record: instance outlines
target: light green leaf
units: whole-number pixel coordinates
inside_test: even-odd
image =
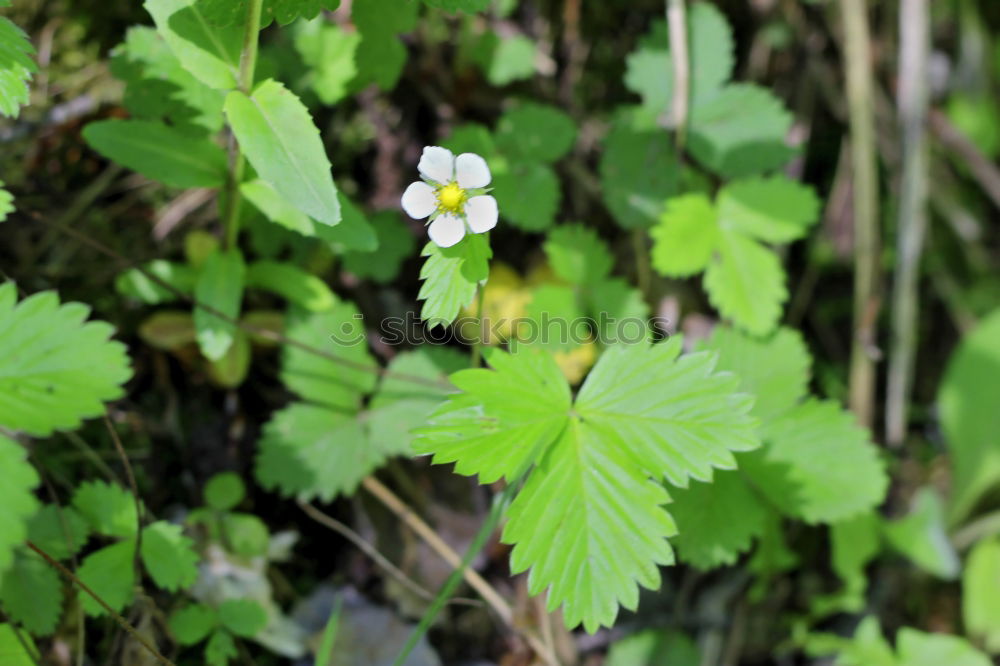
[[[210,666],[226,666],[230,660],[238,657],[238,651],[236,647],[235,642],[231,634],[223,629],[218,629],[211,636],[205,648],[205,662]]]
[[[267,622],[267,615],[263,607],[257,602],[251,599],[227,599],[221,603],[218,609],[218,616],[221,623],[224,627],[237,636],[245,638],[252,638],[262,630]]]
[[[39,506],[33,492],[39,481],[37,474],[32,466],[27,462],[25,449],[15,441],[0,434],[0,478],[4,479],[4,483],[0,485],[0,506],[4,507],[5,518],[0,524],[0,579],[13,562],[14,548],[22,543],[28,533],[27,521],[35,514]]]
[[[359,278],[367,278],[381,284],[389,283],[398,275],[402,262],[412,254],[415,246],[415,239],[412,233],[402,220],[399,214],[393,211],[382,211],[372,216],[371,223],[377,238],[375,248],[370,251],[350,251],[343,256],[344,268]],[[344,222],[339,226],[344,226],[347,222],[346,217]]]
[[[607,245],[594,230],[579,224],[559,226],[551,231],[543,247],[551,267],[557,276],[573,284],[584,285],[598,284],[608,276],[613,266],[613,259]]]
[[[604,151],[600,163],[600,172],[604,202],[620,226],[626,229],[648,228],[657,222],[663,210],[664,201],[674,194],[677,188],[678,168],[675,153],[668,134],[660,129],[636,128],[634,119],[625,112],[616,118],[611,131],[604,142]]]
[[[649,307],[644,300],[640,291],[621,278],[606,278],[591,287],[585,294],[587,313],[594,319],[598,326],[597,339],[607,346],[618,344],[632,344],[649,338]]]
[[[475,298],[477,287],[487,281],[489,270],[489,260],[493,254],[485,234],[470,234],[456,245],[448,248],[441,248],[432,242],[427,243],[420,255],[426,258],[419,277],[423,282],[417,298],[424,301],[420,317],[432,328],[436,326],[446,327],[454,321],[462,308],[470,305]]]
[[[785,275],[779,259],[775,253],[743,235],[731,232],[720,233],[717,257],[710,262],[704,276],[704,285],[711,302],[725,318],[731,319],[736,325],[752,334],[760,336],[768,334],[778,325],[782,310],[782,306],[788,295],[784,281]]]
[[[48,636],[56,630],[62,609],[62,587],[59,574],[35,552],[21,549],[15,556],[13,566],[0,577],[0,604],[7,616],[21,625],[35,636]]]
[[[199,307],[194,309],[194,321],[199,346],[204,356],[210,360],[217,361],[224,356],[232,344],[237,330],[235,321],[239,318],[245,282],[246,269],[241,252],[237,249],[225,251],[213,251],[199,274],[194,296],[199,303],[209,307],[212,311]],[[225,319],[215,313],[225,315]]]
[[[37,71],[37,65],[31,57],[35,52],[26,34],[6,17],[0,17],[0,114],[13,118],[18,115],[20,107],[29,103],[30,97],[28,85],[33,73]]]
[[[965,337],[952,356],[939,389],[938,400],[941,422],[951,454],[953,474],[952,493],[949,510],[949,520],[956,523],[970,512],[985,492],[996,487],[1000,479],[1000,431],[996,428],[997,408],[996,396],[1000,395],[1000,309],[996,309],[981,321],[979,325]]]
[[[528,37],[521,35],[514,35],[509,37],[500,39],[493,51],[486,72],[487,79],[493,86],[503,86],[515,81],[531,78],[535,74],[536,46]]]
[[[28,521],[28,539],[52,557],[59,560],[66,559],[77,553],[86,541],[89,533],[87,522],[77,511],[69,506],[62,507],[52,504],[46,504]]]
[[[807,637],[806,649],[810,655],[821,656],[837,654],[836,666],[912,666],[899,662],[882,634],[879,620],[873,616],[868,616],[861,621],[856,630],[853,638],[845,638],[840,636],[827,634],[813,634]]]
[[[181,188],[204,187],[220,187],[225,180],[227,172],[227,160],[224,150],[207,138],[197,138],[158,121],[112,119],[90,123],[83,129],[83,136],[89,145],[104,156],[147,177],[170,186]]]
[[[832,565],[834,570],[844,583],[848,593],[861,599],[867,586],[867,578],[865,568],[879,553],[881,543],[880,532],[880,520],[874,512],[865,512],[846,520],[835,523],[830,526],[830,536],[832,548]]]
[[[295,48],[308,68],[302,83],[310,86],[322,102],[327,105],[333,105],[349,93],[349,85],[357,75],[356,53],[361,43],[362,37],[357,31],[348,32],[322,18],[307,22],[299,23],[295,28],[293,41]]]
[[[685,635],[677,632],[654,629],[647,629],[616,641],[612,644],[603,666],[700,666],[701,656],[698,649],[692,640]]]
[[[146,569],[157,586],[170,592],[190,587],[198,577],[198,555],[193,549],[193,541],[184,535],[180,526],[164,521],[157,521],[143,528],[140,553]]]
[[[236,87],[239,70],[239,60],[242,47],[243,29],[237,26],[223,27],[211,25],[195,0],[146,0],[144,6],[153,18],[159,32],[175,55],[188,71],[210,87],[218,89],[230,89]]]
[[[428,6],[451,12],[462,11],[468,13],[486,10],[489,6],[490,0],[423,0]]]
[[[58,296],[53,292],[38,293],[17,303],[14,282],[0,284],[0,348],[5,352],[0,358],[0,425],[43,437],[58,429],[73,429],[81,423],[82,418],[97,416],[105,412],[103,402],[118,399],[123,393],[121,385],[132,376],[124,345],[110,340],[113,330],[108,323],[97,321],[84,322],[90,309],[81,303],[70,303],[60,306]]]
[[[913,498],[911,512],[902,519],[888,522],[884,525],[884,533],[890,545],[922,569],[943,579],[950,580],[958,576],[961,568],[958,557],[945,529],[942,503],[935,491],[930,488],[922,488]]]
[[[218,620],[216,612],[209,607],[199,604],[193,604],[173,612],[169,619],[169,626],[174,638],[182,645],[189,646],[200,642],[216,627]]]
[[[686,487],[689,478],[710,479],[712,468],[734,468],[733,452],[757,447],[747,398],[734,392],[734,377],[713,372],[713,356],[702,353],[680,357],[680,338],[661,345],[618,346],[606,351],[585,381],[574,404],[567,383],[550,355],[525,351],[511,356],[495,350],[488,359],[494,370],[465,370],[454,374],[451,381],[461,390],[436,411],[414,446],[420,452],[433,453],[435,463],[454,462],[458,474],[478,474],[481,483],[517,478],[523,470],[535,465],[510,508],[502,540],[514,544],[510,568],[516,573],[530,568],[529,591],[535,595],[548,588],[548,608],[563,606],[567,627],[583,623],[588,631],[613,623],[619,604],[634,609],[638,601],[637,583],[649,588],[659,586],[658,564],[671,564],[674,556],[665,538],[676,533],[671,516],[660,507],[670,500],[659,482],[662,478]],[[551,549],[552,540],[567,547]]]
[[[783,176],[774,176],[733,182],[725,186],[718,195],[718,215],[720,224],[723,228],[735,230],[768,243],[786,243],[804,236],[810,226],[818,220],[820,203],[812,188],[790,180]]]
[[[87,556],[76,573],[82,582],[86,585],[115,611],[120,612],[132,599],[134,583],[134,569],[135,541],[133,537],[101,549]],[[80,603],[87,615],[96,616],[106,612],[93,598],[82,592],[79,596]]]
[[[236,507],[245,498],[245,486],[239,475],[234,472],[224,472],[215,475],[209,480],[204,489],[205,504],[217,511],[227,511]]]
[[[530,231],[541,231],[551,226],[557,213],[561,195],[559,181],[552,168],[546,165],[532,162],[516,162],[508,167],[498,167],[493,174],[493,194],[497,200],[501,219],[505,220],[518,227]]]
[[[197,271],[190,265],[158,259],[145,264],[142,269],[132,268],[118,275],[115,281],[116,291],[123,296],[137,300],[150,305],[154,305],[178,300],[181,295],[193,293],[197,278]],[[177,292],[165,288],[145,274],[151,274],[175,288]]]
[[[77,488],[72,500],[73,506],[86,521],[92,531],[97,534],[118,537],[130,537],[135,535],[138,528],[135,501],[130,492],[123,487],[103,481],[95,480],[82,482]]]
[[[276,189],[268,182],[260,179],[244,182],[240,187],[241,194],[271,221],[289,230],[307,236],[316,236],[316,226],[309,216],[299,210],[278,193]]]
[[[228,540],[228,549],[233,553],[239,556],[248,558],[261,557],[267,553],[270,542],[270,537],[267,527],[260,518],[252,514],[238,513],[226,513],[223,518],[221,524]]]
[[[7,666],[37,666],[40,658],[38,651],[30,635],[26,635],[22,632],[16,633],[14,628],[10,624],[0,623],[0,662]]]
[[[3,181],[0,181],[0,222],[5,221],[9,214],[15,211],[15,208],[13,204],[14,198],[7,190],[2,189]]]
[[[234,388],[240,386],[246,379],[251,361],[252,353],[249,335],[242,330],[235,330],[232,343],[220,359],[209,361],[206,370],[210,379],[219,386],[226,388]]]
[[[360,313],[352,303],[342,301],[325,313],[308,313],[295,308],[290,312],[286,325],[286,334],[290,338],[344,360],[339,363],[291,345],[284,346],[281,377],[290,390],[310,401],[338,409],[357,410],[363,394],[375,387],[374,362],[367,350],[365,332]]]
[[[700,569],[708,569],[735,563],[740,553],[750,549],[753,539],[764,531],[766,511],[738,471],[715,472],[712,483],[693,483],[686,489],[670,489],[672,501],[670,511],[676,520],[678,533],[673,542],[682,560]]]
[[[835,402],[811,399],[763,425],[762,434],[767,445],[757,453],[741,458],[741,467],[777,508],[787,515],[801,519],[810,524],[840,521],[876,507],[883,499],[888,486],[888,479],[876,448],[871,444],[868,432],[856,425],[855,417]]]
[[[520,340],[516,345],[525,344],[534,346],[554,352],[571,350],[579,346],[591,337],[590,329],[580,310],[576,293],[572,287],[562,285],[544,284],[533,290],[530,300],[525,307],[525,315],[517,324],[516,331]]]
[[[976,544],[970,553],[962,575],[962,604],[963,618],[967,632],[978,639],[988,651],[994,654],[1000,652],[1000,576],[1000,539],[992,538],[983,540]]]
[[[661,274],[670,277],[686,277],[702,271],[707,267],[719,243],[719,228],[714,207],[704,194],[694,193],[669,199],[657,224],[650,232],[653,242],[652,251],[652,265]]]
[[[976,649],[966,639],[956,636],[926,633],[905,627],[898,632],[897,640],[900,663],[906,666],[941,666],[945,664],[949,666],[992,666],[993,662],[984,654]]]
[[[336,303],[337,297],[321,279],[289,263],[262,260],[253,263],[247,268],[246,279],[246,287],[263,289],[276,294],[310,311],[317,312],[328,310]]]
[[[505,113],[498,122],[496,136],[497,147],[512,161],[525,160],[530,161],[553,162],[564,156],[572,147],[576,137],[576,127],[571,117],[563,111],[554,107],[533,103],[525,103]]]
[[[232,91],[226,98],[225,112],[234,133],[247,158],[261,178],[273,185],[276,191],[300,210],[319,222],[332,226],[340,223],[341,213],[337,193],[330,171],[330,163],[318,131],[309,112],[299,99],[281,84],[272,79],[259,84],[250,97],[239,91]]]

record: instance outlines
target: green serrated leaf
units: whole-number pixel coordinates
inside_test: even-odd
[[[208,258],[199,274],[195,290],[195,298],[201,304],[208,306],[211,310],[200,307],[194,309],[194,321],[198,343],[203,355],[210,360],[217,361],[223,357],[233,343],[237,329],[235,321],[239,318],[245,283],[246,267],[241,253],[237,248],[226,251],[214,251]]]
[[[77,553],[86,541],[89,531],[87,523],[77,511],[70,506],[61,507],[51,504],[46,504],[30,519],[28,526],[28,539],[52,557],[59,560],[66,559]]]
[[[715,208],[704,194],[696,193],[672,198],[667,202],[665,211],[661,215],[658,223],[650,232],[653,242],[652,251],[652,265],[661,274],[670,277],[685,277],[703,271],[708,265],[719,243],[719,229]]]
[[[35,636],[48,636],[56,630],[62,609],[62,587],[59,574],[35,552],[21,549],[16,555],[12,566],[0,579],[0,604],[7,615]]]
[[[589,327],[583,319],[575,290],[570,286],[546,284],[533,290],[530,301],[525,305],[525,315],[517,324],[517,333],[521,339],[517,344],[526,344],[555,352],[571,350],[579,346],[590,338],[591,334]]]
[[[179,188],[206,187],[220,187],[225,180],[227,172],[227,158],[221,147],[206,138],[197,138],[163,123],[155,121],[111,119],[90,123],[83,129],[83,135],[88,144],[105,157],[154,180]]]
[[[261,29],[267,27],[276,19],[280,25],[287,25],[299,18],[313,19],[324,9],[334,12],[339,6],[340,0],[264,0],[261,19]],[[242,26],[246,21],[248,0],[196,0],[195,4],[207,21],[214,26],[224,27],[233,26]]]
[[[251,599],[229,599],[222,602],[218,608],[218,616],[221,623],[225,628],[237,636],[245,638],[252,638],[262,630],[267,622],[267,614],[263,607],[257,602]]]
[[[295,29],[293,41],[295,48],[308,68],[303,84],[310,86],[320,100],[327,105],[333,105],[350,92],[350,85],[358,73],[356,55],[362,40],[362,35],[355,31],[349,33],[338,26],[330,23],[323,19],[298,24]]]
[[[246,274],[246,288],[259,288],[276,294],[310,311],[319,312],[329,310],[337,302],[337,297],[321,279],[289,263],[264,260],[249,264]]]
[[[340,223],[341,213],[337,193],[330,171],[330,164],[318,131],[308,110],[297,97],[277,81],[267,80],[257,86],[250,97],[239,91],[232,91],[226,98],[225,112],[237,140],[255,171],[289,202],[318,222],[332,226]]]
[[[782,305],[789,295],[784,282],[785,276],[780,260],[775,253],[743,235],[733,232],[722,232],[719,237],[716,257],[709,264],[704,275],[704,285],[710,301],[724,317],[730,319],[741,328],[752,334],[760,336],[767,335],[778,325],[782,310]]]
[[[780,175],[767,178],[758,178],[730,183],[720,191],[717,202],[719,223],[722,227],[734,230],[769,243],[786,243],[803,237],[810,226],[816,222],[819,216],[820,202],[811,188]]]
[[[29,103],[30,97],[28,85],[33,73],[37,71],[37,63],[30,57],[35,51],[26,34],[6,17],[0,17],[0,114],[13,118],[18,115],[20,107]]]
[[[72,500],[73,507],[79,512],[94,533],[107,536],[120,537],[130,537],[135,535],[138,528],[135,501],[130,492],[124,488],[104,481],[95,480],[82,482],[77,488]]]
[[[134,583],[134,572],[135,538],[129,538],[96,551],[87,556],[76,573],[80,580],[115,611],[120,612],[132,598]],[[93,598],[85,594],[79,594],[80,605],[87,615],[95,616],[107,613]]]
[[[204,489],[205,504],[218,511],[227,511],[236,507],[245,498],[245,486],[239,475],[234,472],[224,472],[215,475],[209,480]]]
[[[584,285],[598,284],[608,276],[613,266],[613,258],[606,244],[593,229],[577,224],[559,226],[552,230],[543,246],[550,265],[557,276],[573,284]]]
[[[603,354],[573,402],[568,385],[551,356],[523,351],[512,356],[496,350],[487,357],[493,370],[466,370],[454,374],[451,381],[461,390],[437,410],[415,444],[419,452],[433,453],[435,463],[455,462],[456,473],[479,475],[480,483],[516,478],[530,465],[536,465],[510,508],[503,541],[514,544],[510,563],[514,573],[530,569],[529,591],[535,595],[548,587],[548,608],[562,606],[568,627],[583,623],[588,631],[613,623],[619,604],[633,609],[638,601],[638,585],[655,588],[659,583],[658,564],[670,564],[674,558],[666,538],[676,532],[671,516],[659,506],[669,499],[659,482],[660,478],[685,487],[689,478],[709,479],[713,468],[734,468],[733,452],[757,447],[747,398],[734,393],[735,377],[713,373],[713,356],[697,353],[680,358],[681,341],[678,337],[663,345],[614,346]],[[567,547],[551,549],[553,540]]]
[[[124,345],[109,339],[114,331],[108,323],[97,321],[84,322],[90,309],[81,303],[68,303],[60,306],[58,296],[53,292],[37,293],[17,303],[15,283],[0,284],[0,348],[5,352],[0,358],[0,425],[43,437],[58,429],[73,429],[84,419],[104,413],[104,401],[116,400],[123,395],[122,386],[132,375]]]
[[[603,197],[606,205],[620,226],[626,229],[647,228],[656,223],[662,213],[664,201],[674,194],[677,187],[678,169],[675,153],[667,133],[657,129],[638,129],[629,115],[623,113],[616,119],[611,131],[605,140],[600,166]]]
[[[492,194],[497,200],[501,218],[520,228],[530,231],[543,231],[554,223],[561,196],[559,180],[552,168],[543,164],[531,162],[518,162],[508,166],[500,166],[495,169]]]
[[[1000,539],[992,538],[983,540],[976,544],[970,553],[962,575],[962,612],[966,630],[970,635],[975,637],[990,652],[994,654],[1000,652],[1000,595],[996,594],[1000,578]]]
[[[27,522],[40,507],[33,493],[39,482],[39,478],[33,467],[28,463],[25,449],[15,441],[0,434],[0,478],[4,478],[4,483],[0,485],[0,506],[3,506],[7,518],[0,523],[0,579],[13,562],[14,548],[22,543],[28,533]],[[0,304],[2,304],[3,291],[0,287]]]
[[[498,122],[496,134],[496,143],[498,148],[513,161],[522,160],[546,162],[554,162],[561,158],[571,149],[576,137],[576,127],[571,117],[563,111],[554,107],[535,103],[525,103],[505,113]]]
[[[421,270],[420,278],[423,282],[417,298],[423,302],[421,317],[431,328],[438,326],[445,327],[454,321],[462,308],[470,305],[474,299],[478,286],[485,283],[489,273],[489,260],[492,256],[492,250],[484,233],[468,235],[458,244],[448,248],[442,248],[431,242],[424,247],[421,256],[427,258]]]
[[[193,540],[183,535],[181,526],[162,521],[157,521],[143,528],[140,552],[145,568],[158,587],[168,591],[175,591],[190,587],[198,577],[198,555],[193,549]]]
[[[187,70],[209,87],[217,89],[231,89],[236,87],[238,78],[240,57],[243,39],[243,29],[237,26],[220,27],[212,25],[207,19],[199,2],[195,0],[146,0],[144,6],[153,18],[158,31],[177,58]]]
[[[911,512],[899,520],[887,522],[884,526],[884,533],[890,545],[922,569],[941,578],[948,580],[955,579],[959,574],[961,567],[958,557],[946,531],[942,502],[934,490],[930,488],[921,488],[913,498]]]
[[[209,607],[199,604],[192,604],[176,611],[171,614],[169,620],[169,626],[174,638],[182,645],[189,646],[200,642],[216,627],[218,620],[216,612]]]

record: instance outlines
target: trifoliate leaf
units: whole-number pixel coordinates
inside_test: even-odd
[[[62,588],[59,573],[34,552],[22,549],[15,556],[13,566],[0,577],[0,604],[7,616],[21,625],[35,636],[47,636],[54,632],[58,623],[62,609]]]
[[[542,231],[553,224],[559,205],[561,194],[559,180],[550,166],[533,162],[517,162],[504,169],[497,169],[494,175],[492,195],[497,199],[501,218],[520,228],[530,231]]]
[[[704,276],[704,285],[710,301],[719,311],[723,317],[730,319],[741,328],[754,335],[767,335],[777,326],[782,310],[782,306],[788,295],[784,281],[785,275],[779,259],[775,253],[739,233],[725,232],[720,235],[716,258],[710,262]]]
[[[883,499],[889,483],[877,451],[870,441],[868,432],[856,425],[854,417],[834,402],[811,399],[764,424],[761,432],[767,445],[758,452],[741,458],[741,467],[777,508],[787,515],[799,518],[809,523],[840,521],[877,506]]]
[[[947,535],[941,501],[935,491],[929,488],[922,488],[913,499],[911,512],[902,519],[888,522],[884,525],[884,533],[890,545],[922,569],[943,579],[950,580],[957,577],[961,569],[960,562],[953,546]]]
[[[198,555],[193,549],[193,541],[184,535],[180,526],[164,521],[156,521],[143,529],[140,553],[146,569],[157,586],[168,591],[175,591],[189,587],[194,583],[198,575]]]
[[[984,654],[976,649],[965,639],[958,636],[926,633],[905,627],[898,632],[897,641],[900,664],[907,666],[940,666],[944,664],[951,666],[990,666],[994,663]]]
[[[598,284],[607,277],[613,267],[613,259],[607,245],[593,229],[577,224],[559,226],[551,231],[543,247],[550,264],[557,276],[573,284]]]
[[[85,481],[78,486],[72,500],[73,506],[85,520],[94,533],[107,536],[122,537],[133,537],[138,529],[135,500],[130,492],[124,488],[104,481]]]
[[[115,281],[116,291],[123,296],[134,299],[146,304],[153,305],[175,301],[182,296],[193,293],[197,279],[197,272],[191,265],[157,259],[142,266],[142,270],[132,268],[118,275]],[[172,286],[175,289],[168,289],[150,278],[147,273]]]
[[[718,351],[720,368],[734,373],[740,380],[740,389],[755,396],[752,413],[764,423],[769,423],[792,408],[806,395],[812,360],[801,334],[789,328],[781,328],[766,339],[753,338],[731,328],[719,326],[715,328],[710,339],[701,344],[700,348]]]
[[[636,128],[631,118],[624,114],[617,118],[611,131],[604,142],[604,152],[599,163],[604,202],[620,226],[627,229],[648,228],[657,222],[662,212],[663,202],[676,192],[678,168],[675,153],[668,134],[658,129],[644,129]]]
[[[229,599],[222,602],[217,609],[219,620],[224,627],[235,635],[245,638],[252,638],[263,629],[267,622],[267,614],[263,607],[257,602],[251,599]]]
[[[454,462],[458,474],[478,474],[482,484],[502,478],[515,479],[531,465],[535,466],[510,508],[503,540],[513,544],[511,571],[531,570],[528,590],[535,595],[548,588],[548,608],[562,606],[568,627],[583,623],[589,632],[613,622],[620,604],[633,609],[638,601],[637,583],[649,588],[659,585],[658,564],[671,564],[674,555],[665,539],[676,532],[671,516],[659,506],[669,501],[660,479],[685,487],[690,477],[707,480],[713,468],[735,468],[732,452],[757,447],[747,397],[734,393],[735,377],[713,372],[713,356],[702,353],[680,357],[681,339],[658,345],[618,346],[605,351],[573,402],[567,383],[551,356],[526,350],[512,356],[495,350],[487,357],[493,369],[464,370],[451,376],[460,391],[434,413],[414,446],[420,452],[433,453],[435,463]],[[553,540],[568,547],[551,549]]]
[[[714,5],[704,2],[692,3],[687,13],[689,56],[690,96],[692,106],[712,97],[731,76],[734,63],[732,31],[726,19]],[[674,77],[672,59],[668,48],[667,27],[665,21],[657,21],[652,24],[651,32],[639,49],[628,57],[624,83],[629,89],[643,96],[643,105],[658,116],[667,111],[674,92]]]
[[[996,426],[997,412],[996,396],[1000,394],[1000,308],[982,320],[977,327],[965,337],[950,359],[946,373],[939,389],[938,400],[941,422],[951,454],[953,472],[952,495],[949,510],[950,521],[958,521],[970,512],[985,492],[995,487],[1000,480],[1000,435]]]
[[[76,573],[81,581],[114,610],[119,613],[132,598],[134,583],[134,568],[135,542],[134,538],[130,538],[105,547],[87,556]],[[91,596],[81,592],[78,597],[86,615],[97,616],[106,612]]]
[[[245,486],[239,475],[234,472],[225,472],[215,475],[209,480],[204,489],[204,497],[206,505],[217,511],[227,511],[236,507],[245,497]]]
[[[291,345],[286,345],[283,351],[281,377],[288,388],[306,400],[339,409],[357,410],[363,394],[375,387],[374,362],[367,350],[365,331],[360,314],[351,302],[340,302],[328,311],[321,313],[308,313],[298,309],[291,310],[286,323],[286,333],[289,338],[334,356],[341,361],[320,357],[313,352]]]
[[[51,504],[42,507],[28,522],[28,539],[52,557],[59,560],[66,559],[77,553],[86,541],[89,532],[87,523],[81,515],[70,506],[61,507]]]
[[[202,187],[220,187],[225,180],[227,171],[227,159],[224,150],[207,138],[193,137],[186,133],[158,121],[112,119],[90,123],[83,130],[83,137],[91,147],[107,158],[152,179],[170,186],[181,188]]]
[[[497,125],[496,138],[497,147],[512,161],[524,160],[529,161],[553,162],[564,156],[571,149],[576,137],[576,127],[571,117],[564,112],[554,107],[532,103],[526,103],[507,112],[501,117]]]
[[[318,312],[329,310],[336,302],[337,298],[324,281],[290,263],[262,260],[248,265],[246,273],[246,288],[258,288],[272,292],[309,311]]]
[[[428,6],[452,12],[459,11],[470,12],[485,11],[489,6],[491,0],[423,0]]]
[[[670,511],[676,520],[678,533],[673,542],[682,560],[700,569],[709,569],[734,563],[740,553],[747,551],[752,546],[752,540],[764,531],[766,511],[738,471],[715,472],[712,483],[693,483],[686,489],[672,489]]]
[[[236,321],[240,314],[246,277],[246,267],[239,248],[225,251],[216,251],[211,254],[199,274],[195,290],[195,299],[212,310],[201,307],[194,308],[194,321],[199,347],[203,355],[210,360],[217,361],[223,357],[233,343],[237,330]]]
[[[988,651],[994,654],[1000,652],[1000,595],[996,594],[1000,581],[1000,540],[993,538],[983,540],[976,544],[970,553],[962,575],[962,608],[965,627],[968,633],[977,638]]]
[[[153,18],[158,31],[177,58],[188,71],[212,89],[231,89],[237,86],[244,31],[238,26],[221,27],[212,25],[207,19],[199,2],[195,0],[146,0],[144,6]]]
[[[39,653],[30,635],[25,635],[23,631],[16,631],[10,624],[0,623],[0,662],[8,666],[36,666],[40,661]]]
[[[117,400],[123,393],[122,386],[132,375],[124,345],[110,340],[113,329],[109,324],[98,321],[84,322],[90,309],[81,303],[68,303],[60,306],[58,296],[53,292],[38,293],[17,303],[14,282],[0,284],[0,348],[4,352],[0,357],[0,425],[43,437],[58,429],[73,429],[84,419],[104,413],[103,401]]]
[[[37,71],[37,64],[30,56],[35,52],[26,34],[6,17],[0,17],[0,114],[13,118],[17,116],[21,106],[28,104],[30,97],[28,85],[33,73]]]
[[[391,282],[398,275],[402,262],[412,254],[415,246],[415,238],[397,213],[390,211],[382,211],[372,216],[371,223],[377,238],[376,249],[368,252],[354,251],[344,254],[343,259],[345,269],[359,278],[367,278],[381,284]]]
[[[192,604],[172,613],[169,619],[169,626],[174,638],[182,645],[189,646],[200,642],[214,629],[218,622],[217,614],[212,608],[199,604]]]
[[[536,71],[535,63],[537,56],[535,43],[527,37],[520,35],[515,35],[510,37],[500,39],[492,51],[486,71],[487,80],[494,86],[503,86],[515,81],[532,78]]]
[[[649,232],[653,240],[652,253],[652,265],[661,274],[670,277],[685,277],[703,271],[708,265],[719,242],[719,230],[715,208],[704,194],[696,193],[673,198],[667,202],[666,210],[661,214],[658,224]]]
[[[654,629],[647,629],[618,640],[613,643],[604,662],[604,666],[699,666],[701,659],[700,652],[692,640],[685,635],[677,632]]]
[[[337,193],[330,171],[331,166],[319,133],[308,110],[300,100],[280,83],[268,79],[256,87],[250,96],[240,91],[233,91],[227,97],[224,109],[235,136],[248,160],[260,177],[271,184],[285,199],[318,222],[332,226],[341,222],[341,213]]]
[[[356,53],[363,37],[356,31],[348,33],[338,26],[320,18],[313,21],[297,24],[294,34],[294,47],[308,67],[303,83],[310,86],[320,100],[327,105],[333,105],[348,94],[350,84],[357,74]]]
[[[792,124],[792,116],[768,90],[749,84],[731,84],[704,103],[692,108],[690,120],[688,146],[695,158],[707,168],[724,178],[734,178],[768,171],[781,167],[796,153],[784,143]]]
[[[0,523],[0,579],[12,563],[14,548],[23,542],[28,532],[27,522],[37,510],[39,506],[33,492],[39,481],[38,475],[26,459],[26,452],[20,444],[0,434],[0,478],[4,479],[4,483],[0,485],[0,506],[3,506],[6,518]],[[2,304],[2,289],[0,289],[0,304]]]
[[[780,176],[731,182],[719,192],[717,204],[719,223],[722,227],[734,230],[769,243],[786,243],[804,236],[810,226],[818,220],[820,204],[812,188]]]
[[[209,666],[227,666],[230,662],[230,660],[236,658],[239,654],[232,636],[229,632],[222,629],[218,629],[212,634],[205,648],[205,663]]]
[[[470,305],[475,297],[477,288],[487,280],[489,272],[489,260],[492,256],[492,250],[484,234],[467,235],[459,244],[444,249],[431,242],[424,247],[421,256],[427,258],[420,272],[420,278],[423,282],[417,299],[424,301],[420,318],[432,328],[436,326],[446,327],[454,321],[462,308]]]

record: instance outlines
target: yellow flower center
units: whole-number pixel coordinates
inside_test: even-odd
[[[438,189],[436,193],[440,211],[456,214],[462,214],[467,197],[465,190],[453,182]]]

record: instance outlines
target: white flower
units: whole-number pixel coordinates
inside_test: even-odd
[[[429,146],[424,149],[417,168],[424,180],[412,183],[403,194],[401,204],[406,213],[416,219],[430,218],[428,233],[431,240],[440,247],[445,248],[455,245],[465,236],[467,226],[472,233],[483,233],[495,228],[498,218],[498,207],[495,198],[485,193],[485,189],[491,181],[491,175],[485,160],[481,156],[471,153],[463,153],[456,157],[445,147]]]

